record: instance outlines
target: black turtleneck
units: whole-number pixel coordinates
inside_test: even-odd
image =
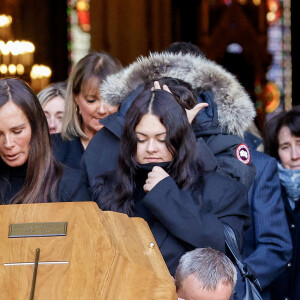
[[[144,205],[142,199],[146,196],[146,192],[144,191],[143,187],[148,177],[148,173],[152,170],[154,166],[158,166],[162,168],[167,172],[168,172],[168,168],[170,164],[170,162],[165,162],[161,163],[138,164],[138,170],[135,177],[135,187],[134,196],[135,202],[134,209],[134,213],[136,217],[140,217],[147,221],[148,225],[151,226],[154,220],[154,216],[153,215]]]
[[[4,202],[5,204],[9,204],[11,200],[21,189],[24,183],[26,175],[27,167],[27,162],[23,165],[18,167],[10,167],[8,168],[9,172],[9,176],[8,179],[9,183],[7,186],[4,198]]]

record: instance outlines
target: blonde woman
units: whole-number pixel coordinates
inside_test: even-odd
[[[47,119],[50,134],[59,133],[61,132],[62,120],[64,114],[65,106],[65,96],[66,92],[67,84],[66,82],[55,82],[45,88],[39,92],[37,96],[39,100],[44,112]]]
[[[65,103],[65,111],[62,123],[62,129],[61,134],[52,135],[52,141],[54,156],[60,161],[66,165],[80,170],[80,163],[81,157],[88,144],[96,132],[103,128],[99,121],[118,110],[118,106],[111,106],[103,102],[99,93],[99,88],[107,76],[117,72],[121,69],[121,65],[119,61],[107,53],[101,53],[95,52],[87,55],[79,61],[72,71],[68,81]]]

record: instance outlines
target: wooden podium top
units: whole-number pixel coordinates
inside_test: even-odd
[[[56,203],[34,204],[4,205],[0,206],[0,294],[2,299],[29,299],[30,294],[36,249],[40,248],[40,254],[35,288],[34,299],[126,299],[177,299],[174,283],[170,275],[147,223],[142,218],[130,218],[125,214],[101,211],[94,202],[72,202],[68,203]],[[67,231],[65,236],[56,235],[52,236],[45,236],[52,232],[51,228],[57,226],[55,222],[67,222]],[[21,228],[26,236],[22,237],[9,237],[9,229],[11,224],[21,224],[14,227]],[[43,236],[30,236],[38,233]],[[29,223],[48,223],[31,225]]]

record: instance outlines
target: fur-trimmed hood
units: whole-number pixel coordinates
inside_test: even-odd
[[[141,56],[133,63],[119,72],[115,74],[108,76],[101,86],[100,90],[102,98],[105,102],[111,105],[118,105],[136,89],[146,82],[163,77],[171,77],[183,80],[191,84],[192,88],[199,89],[204,92],[209,91],[211,92],[218,111],[218,123],[223,132],[242,136],[250,125],[256,114],[254,106],[250,98],[243,88],[234,76],[219,65],[203,57],[178,53],[176,54],[164,52],[151,54],[147,57]]]

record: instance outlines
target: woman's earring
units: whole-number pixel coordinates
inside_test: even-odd
[[[76,105],[76,113],[79,115],[81,115],[81,113],[78,105]]]

